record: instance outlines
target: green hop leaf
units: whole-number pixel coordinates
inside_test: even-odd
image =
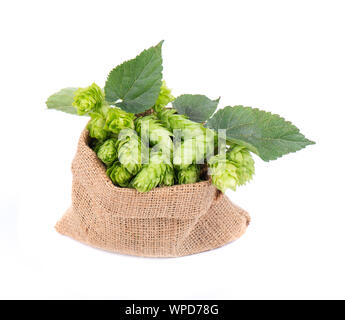
[[[120,134],[116,143],[118,152],[118,157],[120,162],[125,169],[133,175],[137,174],[137,172],[141,169],[143,161],[145,163],[145,156],[148,152],[145,148],[142,153],[142,149],[147,147],[141,143],[141,139],[134,130],[130,129],[123,129]]]
[[[152,107],[155,103],[159,94],[162,82],[162,60],[161,51],[162,41],[158,45],[145,50],[135,58],[125,62],[113,69],[109,75],[105,85],[105,92],[106,100],[112,104],[115,104],[122,109],[131,113],[141,113]]]
[[[231,189],[235,191],[238,184],[239,180],[237,173],[237,167],[230,161],[226,159],[225,155],[218,155],[211,157],[208,161],[209,166],[210,170],[210,174],[212,179],[212,183],[220,190],[224,193],[226,189]]]
[[[119,134],[122,129],[128,128],[133,129],[135,128],[134,123],[134,118],[135,118],[134,114],[128,113],[124,111],[119,108],[110,108],[106,116],[104,129],[111,132],[115,134]]]
[[[80,88],[75,92],[74,101],[72,105],[76,108],[79,115],[83,115],[89,113],[90,111],[94,111],[98,109],[102,106],[104,99],[104,94],[102,90],[99,86],[94,83],[90,86],[85,88]]]
[[[53,109],[57,110],[76,115],[77,113],[77,109],[71,105],[73,104],[75,92],[79,89],[75,88],[65,88],[50,96],[46,102],[47,108],[49,109]]]
[[[246,184],[246,182],[250,181],[255,172],[254,161],[251,155],[247,149],[245,147],[236,145],[229,150],[226,155],[227,159],[233,163],[237,168],[236,172],[239,180],[238,185],[242,185]]]
[[[98,149],[97,154],[98,158],[106,165],[109,166],[116,160],[117,156],[116,142],[114,138],[113,138],[106,140]]]
[[[220,99],[219,97],[217,100],[212,100],[207,97],[203,95],[184,94],[176,98],[176,99],[173,103],[173,107],[177,110],[179,114],[185,114],[193,121],[202,123],[209,119],[209,117],[213,114],[216,109]]]
[[[186,184],[195,183],[199,181],[200,174],[200,170],[199,166],[193,164],[191,165],[186,167],[179,170],[177,176],[178,174],[178,183],[181,184]]]
[[[309,145],[314,144],[314,142],[309,140],[290,122],[286,121],[278,115],[248,107],[238,106],[231,107],[229,106],[216,112],[212,118],[207,122],[206,126],[215,130],[222,129],[226,129],[226,135],[228,140],[233,143],[244,146],[261,157],[265,161],[274,160],[282,156],[291,152],[295,152]]]
[[[108,176],[109,176],[113,183],[122,187],[129,187],[130,182],[133,176],[123,167],[119,161],[116,161],[112,166],[108,168],[106,172]]]

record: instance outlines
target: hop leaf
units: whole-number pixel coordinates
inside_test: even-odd
[[[116,143],[115,139],[112,138],[107,140],[98,148],[97,155],[100,160],[108,166],[109,166],[117,159]]]
[[[228,151],[226,155],[227,159],[231,161],[237,168],[237,174],[239,181],[238,185],[243,185],[247,182],[250,181],[255,172],[254,161],[251,155],[248,150],[244,147],[242,146],[236,145]]]
[[[235,191],[237,186],[239,183],[239,179],[237,173],[237,167],[230,161],[226,159],[225,155],[217,155],[210,158],[208,162],[210,169],[210,174],[212,178],[212,182],[217,188],[223,192],[227,189],[231,189]]]
[[[124,111],[119,108],[110,108],[107,113],[105,121],[105,130],[111,131],[112,133],[119,134],[121,130],[127,128],[134,129],[134,114],[128,113]]]
[[[73,106],[72,106],[74,99],[75,92],[79,89],[76,88],[65,88],[52,95],[47,99],[46,104],[48,108],[49,109],[53,109],[61,111],[72,114],[77,114],[77,109]]]
[[[161,85],[162,73],[162,58],[161,53],[162,41],[159,44],[144,51],[135,58],[125,62],[113,69],[110,73],[106,82],[105,87],[106,100],[112,104],[115,104],[123,109],[123,110],[134,113],[140,113],[145,111],[153,106],[158,97]]]
[[[208,120],[206,126],[215,130],[222,129],[226,129],[226,138],[232,143],[244,146],[261,157],[265,161],[274,160],[282,156],[291,152],[295,152],[307,146],[316,143],[305,138],[298,128],[291,123],[278,115],[273,114],[261,110],[248,107],[238,106],[232,107],[228,106],[217,111],[212,118]]]
[[[109,176],[113,183],[122,187],[128,187],[131,179],[132,179],[132,175],[123,167],[119,161],[116,161],[112,166],[108,168],[106,172],[108,176]]]
[[[199,166],[193,164],[178,171],[178,183],[181,184],[186,184],[195,183],[199,181],[200,171]]]
[[[90,86],[85,88],[80,88],[75,92],[74,101],[72,105],[76,108],[79,115],[83,115],[95,110],[99,109],[101,107],[104,100],[104,94],[102,90],[99,86],[94,83]]]
[[[125,169],[129,172],[134,175],[141,169],[142,163],[142,158],[146,156],[147,151],[145,150],[141,151],[143,146],[145,149],[145,145],[141,143],[141,139],[134,130],[130,129],[123,129],[120,134],[118,138],[117,144],[118,156],[120,162]]]
[[[212,100],[207,97],[203,95],[184,94],[176,98],[177,99],[173,102],[173,106],[178,112],[178,113],[187,115],[193,121],[201,123],[207,121],[216,109],[220,99],[219,97],[217,100]]]

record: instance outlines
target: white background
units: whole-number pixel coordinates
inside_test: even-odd
[[[268,299],[345,298],[344,256],[345,234],[344,180],[345,84],[344,1],[245,1],[58,1],[3,1],[0,5],[0,89],[1,114],[0,123],[1,144],[0,235],[0,298],[18,298],[195,299]],[[102,87],[108,73],[113,67],[163,39],[164,77],[176,96],[182,93],[201,93],[213,98],[221,97],[221,106],[240,104],[256,107],[279,114],[291,121],[309,138],[318,144],[267,164],[256,157],[256,176],[252,183],[227,195],[251,214],[252,222],[244,236],[234,243],[213,251],[177,259],[149,259],[118,255],[91,248],[56,233],[53,226],[70,204],[71,182],[70,167],[79,135],[88,119],[46,110],[45,101],[49,95],[67,86],[86,86],[95,81]]]

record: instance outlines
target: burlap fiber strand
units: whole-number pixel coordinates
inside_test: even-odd
[[[248,213],[235,205],[212,185],[210,181],[205,181],[197,183],[156,188],[146,193],[140,193],[133,189],[116,187],[107,176],[105,168],[94,152],[88,145],[89,140],[88,131],[84,129],[79,140],[77,152],[72,164],[73,181],[72,188],[72,205],[56,225],[56,230],[62,234],[97,248],[124,254],[152,257],[179,257],[213,249],[235,240],[244,233],[250,221]]]

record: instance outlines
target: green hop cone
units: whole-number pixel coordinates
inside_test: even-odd
[[[94,83],[90,86],[85,88],[80,88],[75,92],[74,101],[72,105],[76,108],[79,115],[83,115],[95,110],[99,109],[102,105],[104,100],[104,95],[103,91],[99,86]]]
[[[133,176],[123,167],[119,161],[116,161],[112,166],[108,168],[106,172],[108,176],[109,176],[113,183],[122,187],[128,187]]]
[[[223,155],[218,155],[211,157],[208,161],[212,182],[217,188],[223,192],[227,189],[231,189],[235,191],[238,184],[239,184],[239,180],[237,172],[237,167]]]
[[[92,150],[94,150],[95,153],[97,153],[100,147],[103,143],[103,141],[100,141],[96,139],[92,138],[91,137],[89,145]]]
[[[214,150],[215,146],[214,139],[214,132],[211,130],[208,131],[201,135],[196,137],[190,138],[179,143],[176,143],[174,147],[174,156],[173,161],[174,165],[181,167],[186,167],[192,164],[204,164],[204,159],[211,155]]]
[[[102,142],[110,136],[110,132],[109,132],[104,128],[105,124],[105,118],[107,113],[110,108],[109,107],[105,102],[102,106],[95,111],[89,113],[91,119],[88,124],[87,127],[88,128],[90,137],[99,140],[99,142]]]
[[[171,182],[171,176],[166,177],[166,173],[169,168],[173,168],[169,158],[167,158],[165,154],[161,152],[153,152],[150,156],[149,163],[142,166],[142,168],[132,181],[131,184],[137,191],[141,192],[145,192],[149,191],[154,188],[167,182]],[[167,180],[165,181],[165,177]]]
[[[199,166],[193,164],[189,166],[178,170],[177,178],[179,184],[187,184],[199,182],[200,172]]]
[[[91,118],[87,126],[88,131],[89,129],[89,134],[91,138],[94,138],[100,141],[104,141],[108,136],[108,131],[104,129],[105,121],[104,117],[101,114],[97,113],[92,113]]]
[[[180,143],[175,144],[174,148],[174,152],[173,161],[174,165],[182,168],[187,167],[192,164],[202,164],[207,155],[212,151],[214,145],[211,141],[207,141],[204,136],[200,136],[195,138],[185,140]]]
[[[202,137],[203,141],[207,136],[207,139],[211,140],[211,138],[216,138],[215,132],[213,130],[206,128],[200,123],[195,122],[187,118],[187,116],[178,114],[177,113],[176,109],[167,109],[165,108],[158,111],[157,114],[158,117],[165,126],[172,132],[175,130],[180,130],[181,136],[184,140],[191,138]]]
[[[156,110],[160,110],[174,100],[175,100],[175,97],[171,94],[171,90],[166,86],[166,83],[163,79],[162,84],[162,86],[161,86],[159,95],[155,103],[154,108]]]
[[[109,166],[116,160],[117,156],[116,143],[115,139],[112,138],[107,140],[98,148],[97,155],[100,160],[105,164],[108,166]]]
[[[170,186],[174,185],[175,181],[175,177],[174,168],[172,166],[168,165],[166,166],[166,170],[164,176],[164,177],[160,184],[162,186]]]
[[[157,112],[158,117],[164,125],[172,131],[176,136],[180,135],[183,141],[175,145],[174,156],[174,165],[185,167],[193,163],[199,164],[203,163],[203,160],[214,151],[217,136],[213,130],[203,127],[203,125],[189,120],[186,116],[177,114],[175,109],[162,109]]]
[[[230,151],[228,151],[226,155],[227,159],[231,161],[237,168],[237,174],[239,181],[238,185],[243,185],[247,182],[251,180],[255,172],[254,161],[249,151],[244,147],[237,145],[230,149]]]
[[[128,113],[124,111],[119,108],[115,107],[116,108],[110,108],[107,113],[105,121],[105,125],[104,129],[116,134],[119,134],[122,129],[128,128],[133,129],[135,128],[134,123],[134,118],[135,118],[134,114]]]
[[[174,165],[180,168],[186,168],[194,163],[196,159],[204,158],[203,157],[203,155],[197,155],[198,151],[195,139],[190,139],[177,144],[175,144],[174,149],[173,161]]]
[[[119,160],[123,167],[129,172],[134,175],[138,173],[141,168],[145,158],[146,153],[146,149],[143,149],[143,153],[141,148],[145,148],[145,145],[141,143],[141,139],[134,130],[130,129],[123,129],[120,134],[116,143],[118,155]]]
[[[166,128],[153,116],[149,115],[136,120],[136,130],[141,136],[144,140],[149,141],[150,145],[155,147],[155,151],[161,151],[165,153],[170,156],[173,150],[173,142],[171,138],[173,134]]]
[[[171,131],[176,130],[181,130],[182,135],[186,139],[191,136],[194,137],[203,134],[206,129],[199,123],[194,122],[190,120],[184,115],[177,114],[177,111],[174,109],[168,109],[164,108],[157,111],[157,115],[158,117],[164,125],[166,127]]]

